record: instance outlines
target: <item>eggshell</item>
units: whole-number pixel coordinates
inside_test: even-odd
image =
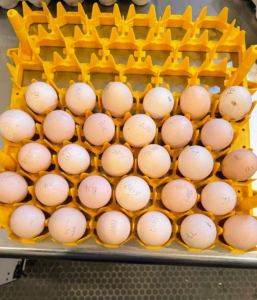
[[[11,109],[4,112],[0,115],[0,135],[2,136],[9,141],[14,142],[19,142],[26,138],[31,139],[35,134],[36,125],[32,117],[25,112],[21,110],[15,109]]]
[[[167,150],[161,146],[156,144],[151,144],[147,146],[146,146],[140,150],[138,157],[138,166],[142,173],[152,178],[158,178],[163,176],[169,171],[171,163],[171,159],[169,154]]]
[[[11,216],[10,221],[10,226],[13,232],[18,236],[22,238],[33,238],[39,235],[43,230],[45,226],[45,216],[43,212],[38,208],[34,206],[30,205],[24,205],[19,207],[15,210]]]
[[[213,221],[208,217],[202,214],[193,214],[188,216],[182,221],[180,230],[180,234],[184,242],[189,246],[193,248],[200,249],[204,249],[212,245],[214,242],[216,238],[217,232],[216,227]]]
[[[222,162],[221,166],[221,170],[224,176],[235,181],[243,181],[248,179],[254,175],[254,174],[257,170],[257,157],[254,153],[249,150],[245,149],[239,149],[233,151],[226,155]]]
[[[156,134],[156,127],[155,123],[152,118],[146,115],[142,114],[138,114],[129,118],[125,123],[123,129],[123,136],[127,143],[128,142],[131,146],[136,147],[142,147],[152,142]]]
[[[124,242],[129,236],[131,229],[130,221],[126,215],[118,211],[113,210],[104,213],[100,216],[97,222],[97,226],[96,229],[98,237],[105,243],[107,244],[114,245],[118,245]]]
[[[223,226],[223,236],[226,242],[233,247],[237,249],[243,250],[247,250],[257,246],[257,223],[256,219],[251,216],[247,215],[235,215],[227,219]]]
[[[51,164],[51,154],[49,150],[44,145],[37,143],[29,143],[21,147],[21,148],[18,154],[18,160],[21,167],[26,171],[30,173],[36,173],[48,169]]]
[[[145,244],[151,246],[161,246],[167,242],[170,238],[172,233],[172,226],[170,221],[167,216],[160,212],[156,211],[149,211],[141,216],[137,224],[137,233],[141,241]]]
[[[67,90],[65,96],[65,101],[67,106],[70,111],[76,115],[80,115],[85,113],[87,109],[88,110],[93,110],[95,106],[96,102],[96,96],[94,91],[90,86],[86,84],[81,82],[79,82],[72,84]]]
[[[143,100],[143,107],[145,111],[145,112],[149,113],[152,118],[157,119],[162,119],[166,114],[171,112],[173,108],[174,104],[174,100],[173,96],[171,92],[165,88],[161,87],[156,87],[151,89],[151,90],[147,92]]]
[[[0,202],[8,204],[16,203],[21,201],[26,197],[28,190],[28,185],[25,179],[20,175],[14,172],[9,171],[5,171],[5,172],[0,173]]]
[[[115,132],[115,126],[113,120],[108,116],[104,114],[100,113],[95,113],[87,118],[84,124],[83,130],[84,132],[85,138],[92,144],[98,146],[100,146],[104,144],[104,142],[109,142],[113,139]]]
[[[104,89],[102,95],[102,103],[104,108],[110,112],[112,116],[116,117],[120,117],[124,116],[125,113],[131,110],[133,102],[133,97],[131,92],[129,88],[124,84],[120,82],[110,82]]]
[[[57,107],[58,101],[58,97],[56,92],[53,87],[48,84],[44,82],[34,82],[29,85],[25,93],[25,98],[26,102],[30,109],[39,114],[45,114],[47,109],[49,108],[53,110]]]
[[[83,213],[78,210],[78,209],[70,207],[63,207],[54,212],[52,216],[50,217],[48,226],[50,234],[57,242],[64,243],[70,243],[75,242],[81,238],[84,234],[86,230],[87,221]]]
[[[96,175],[92,176],[90,176],[82,180],[82,181],[79,186],[78,191],[78,195],[81,202],[87,207],[93,209],[97,209],[104,206],[108,203],[111,198],[112,192],[112,188],[110,184],[104,177]]]

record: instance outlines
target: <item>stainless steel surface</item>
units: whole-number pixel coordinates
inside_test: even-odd
[[[131,241],[118,249],[107,249],[96,244],[92,239],[75,247],[65,247],[59,244],[53,243],[50,238],[42,242],[32,245],[21,244],[7,239],[7,232],[4,230],[0,230],[0,257],[33,257],[62,258],[82,260],[121,261],[160,263],[230,266],[243,267],[257,267],[257,253],[249,253],[242,255],[238,255],[232,254],[219,247],[215,247],[214,250],[199,252],[189,252],[177,243],[173,243],[169,246],[159,251],[149,251],[139,245],[135,242]],[[236,0],[232,1],[228,0],[224,1],[202,0],[204,1],[188,0],[173,1],[163,0],[152,0],[150,3],[142,7],[136,7],[138,13],[143,13],[147,12],[151,3],[156,5],[157,17],[162,14],[167,4],[171,4],[173,14],[182,14],[188,4],[193,7],[193,17],[196,18],[203,6],[208,6],[208,15],[217,15],[225,5],[229,8],[229,22],[237,18],[237,25],[247,31],[246,40],[247,46],[257,43],[257,25],[251,1]],[[10,75],[6,67],[7,60],[6,53],[7,48],[16,47],[18,42],[6,15],[6,10],[0,8],[0,88],[1,94],[0,109],[1,113],[9,103],[11,92],[11,86]],[[126,14],[130,1],[118,1],[122,14]],[[86,1],[83,5],[86,11],[90,13],[93,1]],[[56,1],[52,1],[49,6],[54,15],[55,9]],[[113,8],[100,5],[101,11],[108,11]],[[74,10],[77,8],[72,8],[65,4],[66,10]],[[21,13],[21,4],[19,4],[16,9]],[[1,140],[0,148],[4,147]]]

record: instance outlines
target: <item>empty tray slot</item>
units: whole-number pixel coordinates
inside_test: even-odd
[[[116,28],[115,26],[109,25],[99,25],[101,26],[97,26],[96,29],[100,38],[110,38],[111,34],[112,28]]]
[[[151,78],[154,76],[152,75],[131,74],[125,74],[125,75],[127,78],[127,82],[131,84],[133,90],[136,91],[144,91],[146,87],[150,82],[151,84]]]
[[[134,50],[130,49],[120,49],[122,50],[116,49],[111,49],[110,52],[114,59],[117,64],[126,64],[130,55],[134,55]]]
[[[205,61],[206,57],[206,52],[198,52],[184,51],[180,53],[182,55],[180,59],[178,59],[179,64],[181,62],[182,62],[185,57],[188,57],[189,59],[190,66],[197,66],[197,67],[201,66],[204,61]]]
[[[54,73],[54,81],[58,88],[67,88],[69,87],[69,83],[72,79],[74,82],[78,82],[78,76],[81,74],[78,72],[62,71],[58,71]]]
[[[28,34],[31,35],[38,35],[38,25],[40,24],[49,34],[51,31],[48,27],[49,24],[48,23],[34,23],[29,26]]]
[[[149,27],[145,26],[134,26],[133,28],[134,34],[136,39],[146,39],[147,36],[150,29]]]
[[[90,81],[96,90],[97,89],[101,89],[105,88],[108,84],[109,83],[115,81],[115,76],[119,75],[118,74],[112,73],[106,74],[108,73],[90,73]]]
[[[197,37],[200,37],[205,30],[209,31],[208,32],[208,38],[210,41],[217,42],[219,41],[223,34],[222,32],[214,28],[200,28],[199,35],[198,33]]]
[[[238,53],[236,52],[217,52],[218,56],[218,57],[215,61],[216,65],[217,64],[221,61],[223,60],[221,59],[227,58],[228,60],[227,68],[228,67],[232,67],[237,68],[238,66]]]
[[[32,70],[23,70],[22,80],[22,84],[20,85],[25,86],[27,86],[31,84],[32,79],[34,79],[38,81],[43,81],[42,76],[44,72],[45,71],[39,70],[40,71]]]
[[[169,29],[170,29],[172,38],[172,40],[182,40],[184,37],[187,31],[187,30],[181,27],[167,27],[166,30]]]
[[[203,86],[207,85],[208,87],[209,85],[209,93],[212,94],[218,94],[223,91],[225,87],[224,86],[224,82],[225,78],[223,77],[207,77],[202,76],[198,77],[200,81],[200,85]]]
[[[166,85],[164,84],[169,84],[171,92],[182,92],[188,84],[188,79],[190,78],[186,76],[170,75],[164,75],[160,77],[164,78],[163,79],[163,83],[162,86]]]
[[[61,27],[60,28],[60,29],[62,33],[65,37],[72,36],[73,38],[74,34],[74,31],[76,26],[78,26],[80,28],[81,32],[83,32],[83,28],[82,24],[67,24]]]
[[[89,63],[90,61],[91,56],[93,53],[100,59],[99,55],[98,54],[99,49],[95,48],[89,48],[77,47],[79,48],[75,48],[75,54],[77,58],[80,63]]]
[[[41,46],[40,48],[40,52],[39,56],[45,61],[53,61],[53,56],[54,52],[56,52],[63,58],[65,58],[65,54],[63,52],[64,47],[51,46],[49,47],[45,46]]]
[[[150,50],[146,50],[146,56],[149,55],[151,56],[152,61],[153,65],[160,65],[162,66],[170,55],[171,52],[169,51],[162,51]]]

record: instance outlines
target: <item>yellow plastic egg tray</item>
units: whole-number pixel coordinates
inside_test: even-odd
[[[77,243],[81,243],[92,237],[101,245],[108,247],[120,247],[103,244],[96,234],[95,230],[99,214],[111,210],[120,210],[131,219],[131,234],[124,243],[133,238],[148,249],[159,249],[170,244],[175,240],[191,251],[202,251],[198,249],[193,249],[184,244],[179,234],[181,221],[189,214],[200,213],[208,215],[216,224],[218,233],[215,243],[207,249],[211,249],[218,244],[235,253],[245,253],[227,245],[222,238],[222,225],[229,216],[242,213],[252,215],[252,208],[257,207],[257,197],[252,189],[252,179],[245,182],[235,182],[224,180],[233,186],[238,196],[237,207],[229,214],[218,217],[202,209],[199,195],[202,187],[208,183],[220,179],[220,162],[223,156],[233,149],[250,147],[249,139],[250,135],[249,123],[250,113],[240,122],[231,122],[235,133],[234,139],[230,147],[222,151],[213,151],[208,147],[216,161],[212,174],[205,180],[192,182],[198,190],[198,201],[192,209],[185,213],[174,213],[165,209],[160,200],[160,193],[164,184],[181,176],[177,168],[177,159],[182,150],[172,149],[161,141],[160,130],[163,123],[169,116],[181,113],[179,99],[182,91],[189,85],[202,85],[209,91],[212,101],[211,109],[208,115],[200,121],[192,121],[194,132],[190,145],[199,144],[199,129],[209,120],[219,116],[217,109],[220,93],[226,86],[241,85],[247,88],[253,94],[257,89],[257,83],[246,80],[246,75],[257,58],[257,46],[252,46],[247,50],[245,44],[245,32],[236,27],[234,20],[230,25],[227,21],[228,9],[224,8],[217,16],[207,16],[207,7],[203,8],[196,20],[192,22],[192,9],[189,5],[182,16],[171,14],[171,9],[168,5],[159,20],[156,15],[155,6],[151,5],[147,14],[137,14],[134,5],[130,6],[126,17],[122,16],[116,3],[113,8],[113,12],[103,14],[95,2],[90,17],[79,2],[77,12],[66,11],[61,3],[57,3],[57,14],[54,18],[44,3],[42,11],[33,11],[23,1],[23,17],[14,9],[8,10],[8,16],[19,41],[18,48],[9,49],[7,55],[11,62],[8,66],[13,84],[10,107],[24,110],[32,116],[36,122],[36,134],[33,140],[43,144],[52,151],[52,164],[49,170],[35,174],[30,174],[21,169],[17,160],[17,155],[21,146],[32,141],[26,139],[19,143],[12,143],[5,140],[4,148],[0,155],[2,170],[13,170],[22,175],[29,183],[28,197],[20,203],[11,205],[0,204],[0,227],[7,229],[10,233],[9,238],[24,243],[32,243],[40,241],[49,236],[47,225],[50,215],[59,207],[47,207],[38,202],[35,196],[34,185],[41,176],[48,173],[60,174],[67,180],[70,186],[69,196],[64,205],[78,208],[85,214],[88,221],[86,233]],[[125,83],[132,92],[134,100],[132,110],[122,118],[112,118],[116,126],[116,133],[113,143],[121,143],[131,149],[135,159],[134,166],[130,173],[144,178],[151,188],[151,197],[149,205],[145,209],[135,212],[129,212],[119,206],[116,202],[114,191],[110,201],[106,206],[98,210],[88,209],[80,204],[77,189],[81,180],[90,175],[101,175],[108,179],[114,189],[121,178],[114,178],[105,174],[101,166],[101,154],[110,144],[106,143],[101,147],[91,145],[84,139],[82,127],[86,118],[92,114],[89,110],[83,116],[74,116],[66,107],[64,97],[69,85],[77,81],[85,82],[93,88],[97,96],[95,111],[104,112],[111,117],[110,113],[102,109],[101,98],[102,89],[111,81],[119,81]],[[122,125],[133,114],[144,113],[142,103],[144,96],[152,87],[163,86],[172,91],[175,101],[173,112],[167,115],[161,120],[155,120],[157,127],[154,142],[164,146],[171,155],[172,163],[167,175],[159,179],[151,179],[141,173],[137,167],[137,156],[140,149],[135,149],[123,140]],[[36,80],[48,82],[57,92],[59,96],[58,108],[65,110],[72,115],[76,123],[76,134],[73,139],[62,144],[52,144],[45,138],[42,125],[45,115],[37,115],[27,107],[24,96],[28,85]],[[136,233],[137,220],[145,211],[160,210],[170,219],[173,229],[173,235],[163,247],[152,247],[142,244]],[[9,225],[10,216],[16,207],[25,204],[32,204],[42,209],[47,216],[46,227],[41,235],[33,239],[22,239],[13,234]],[[57,164],[57,154],[61,147],[72,142],[80,144],[91,153],[91,165],[85,173],[78,175],[69,175],[62,172]],[[74,243],[67,245],[78,245]]]

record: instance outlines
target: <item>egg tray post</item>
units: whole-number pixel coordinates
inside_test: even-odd
[[[203,85],[210,93],[212,104],[209,114],[202,121],[192,121],[194,132],[191,144],[197,144],[199,140],[199,129],[209,120],[216,117],[219,93],[214,93],[232,85],[241,85],[248,88],[252,94],[257,90],[257,83],[246,80],[246,75],[257,57],[257,46],[245,49],[245,32],[234,26],[235,22],[227,23],[228,9],[224,8],[218,16],[207,16],[207,7],[203,8],[195,22],[192,21],[192,8],[188,6],[183,15],[172,15],[170,6],[167,6],[162,16],[157,19],[154,5],[151,5],[148,14],[137,14],[134,5],[130,6],[126,17],[121,16],[118,5],[114,5],[112,13],[102,13],[96,2],[93,6],[90,19],[79,2],[77,12],[67,12],[61,3],[57,3],[57,15],[54,19],[44,2],[42,11],[32,11],[24,1],[22,18],[16,10],[8,10],[8,16],[19,40],[19,47],[7,50],[7,55],[14,65],[7,63],[13,84],[10,107],[24,110],[32,116],[36,122],[36,134],[33,140],[43,144],[52,151],[52,164],[49,170],[35,174],[30,174],[21,169],[16,156],[21,146],[31,141],[26,139],[19,143],[12,143],[5,140],[4,150],[0,154],[3,170],[13,170],[25,177],[29,184],[29,194],[22,203],[12,205],[0,204],[0,226],[11,232],[9,224],[10,216],[17,206],[27,204],[36,205],[46,213],[46,229],[39,237],[32,239],[22,239],[11,233],[9,238],[26,243],[33,243],[50,236],[47,227],[49,218],[56,209],[62,206],[76,207],[84,213],[88,221],[86,233],[77,243],[83,242],[93,236],[96,242],[107,247],[119,247],[103,244],[98,238],[95,232],[97,219],[103,212],[114,209],[124,212],[131,220],[131,234],[124,243],[133,238],[148,249],[158,249],[162,247],[151,247],[143,244],[137,237],[136,226],[138,218],[147,211],[157,210],[166,214],[172,223],[173,235],[164,246],[168,246],[175,240],[191,251],[202,251],[188,247],[183,242],[179,233],[181,221],[188,215],[194,213],[204,213],[216,223],[218,235],[215,243],[221,245],[232,252],[243,253],[227,245],[222,239],[222,225],[225,219],[231,215],[244,213],[252,215],[252,208],[257,205],[250,179],[246,182],[233,182],[229,180],[222,180],[231,184],[238,194],[237,207],[229,214],[219,217],[204,211],[201,206],[199,192],[204,185],[215,180],[221,180],[219,176],[221,158],[232,149],[250,147],[249,138],[250,131],[249,126],[250,112],[242,122],[231,122],[235,135],[230,148],[220,151],[211,151],[216,163],[211,176],[204,180],[193,182],[198,192],[198,200],[195,206],[187,212],[179,214],[166,210],[160,200],[160,192],[163,185],[172,180],[181,177],[177,169],[177,158],[182,150],[172,149],[167,145],[164,146],[171,155],[172,161],[169,173],[162,179],[151,179],[141,174],[137,166],[137,157],[139,150],[125,143],[131,150],[135,158],[134,167],[130,173],[141,177],[151,186],[151,195],[150,204],[145,209],[135,212],[129,212],[119,206],[116,201],[114,190],[120,179],[106,175],[101,167],[101,154],[110,144],[106,143],[101,147],[91,146],[84,138],[82,128],[84,122],[92,113],[88,110],[84,116],[74,116],[65,105],[65,93],[70,84],[79,81],[89,84],[94,90],[97,96],[95,111],[109,113],[104,111],[101,102],[102,85],[98,86],[94,76],[111,76],[113,80],[123,82],[131,89],[134,100],[132,110],[122,118],[112,118],[116,126],[115,143],[124,143],[122,127],[125,122],[132,114],[143,113],[142,100],[147,91],[156,86],[163,86],[172,91],[175,101],[173,115],[180,113],[179,99],[183,89],[190,85]],[[91,153],[91,165],[87,172],[79,175],[67,175],[59,169],[56,156],[62,146],[71,143],[65,140],[63,145],[50,143],[45,137],[42,126],[45,115],[38,115],[31,111],[26,104],[24,95],[28,84],[37,80],[43,80],[53,86],[59,96],[58,109],[62,109],[71,114],[76,123],[76,134],[72,141],[85,147]],[[113,195],[108,205],[98,210],[89,209],[81,205],[78,198],[77,188],[80,182],[89,175],[102,175],[113,185]],[[34,186],[40,177],[48,173],[61,174],[68,182],[70,187],[69,196],[64,205],[56,207],[45,207],[35,197]],[[157,130],[154,142],[161,144],[160,129],[163,123],[170,115],[168,114],[161,120],[156,120]],[[220,58],[222,52],[226,56],[232,54],[237,56],[236,67],[228,63],[228,57]],[[116,55],[117,51],[125,51],[130,53],[126,61],[120,62]],[[145,38],[137,37],[137,28],[148,31]],[[110,35],[102,38],[100,30],[111,27]],[[192,56],[199,54],[205,58],[196,64]],[[154,63],[161,53],[166,54],[164,62]],[[144,85],[138,88],[135,84],[138,78],[144,78]],[[60,79],[70,76],[74,79],[63,84]],[[81,50],[85,53],[90,50],[90,57],[78,55]],[[216,39],[210,38],[213,31],[221,37]],[[43,55],[45,49],[49,50],[47,58]],[[75,32],[69,33],[71,27]],[[207,249],[214,248],[214,244]]]

